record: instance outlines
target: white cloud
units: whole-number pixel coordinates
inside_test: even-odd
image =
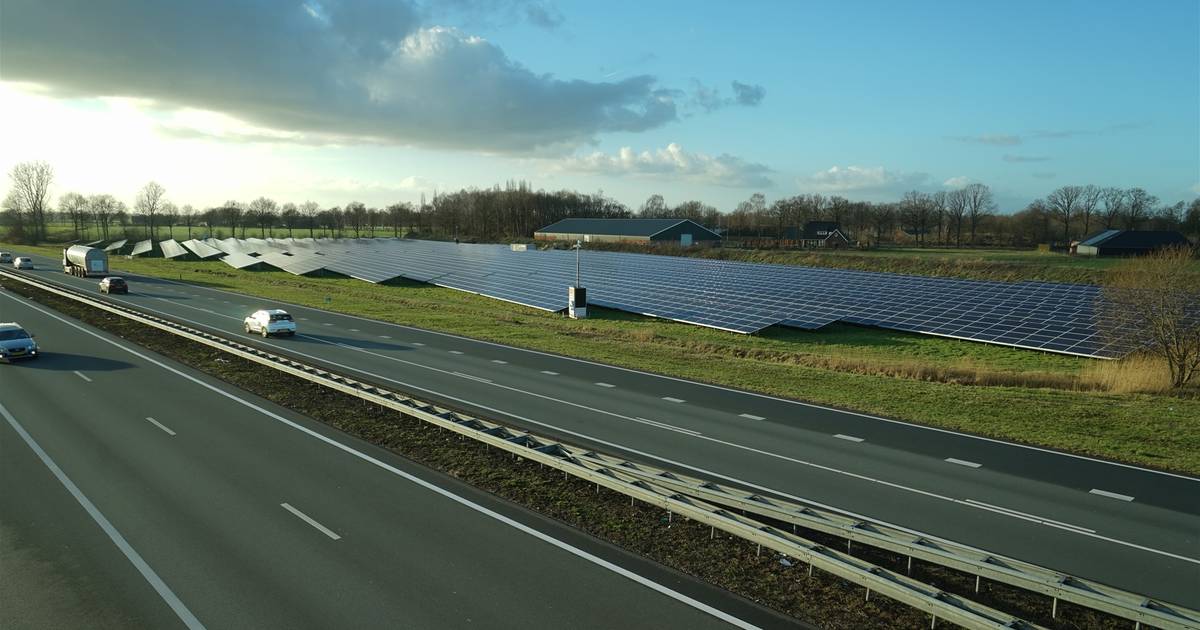
[[[164,128],[179,135],[215,137],[229,141],[362,142],[529,153],[547,147],[577,147],[606,132],[641,132],[678,119],[674,94],[646,75],[605,82],[563,79],[526,68],[489,41],[452,28],[423,24],[425,11],[410,0],[310,0],[306,3],[211,0],[204,2],[95,2],[91,0],[5,3],[5,34],[0,44],[5,80],[39,83],[61,97],[122,96],[154,101],[157,108],[217,112],[254,132],[246,133],[181,124]],[[557,18],[534,10],[530,18],[547,26]]]
[[[926,173],[892,171],[881,166],[869,167],[852,165],[850,166],[835,166],[798,180],[798,185],[802,188],[819,192],[840,193],[859,191],[877,191],[900,190],[919,185],[929,179]]]
[[[1200,182],[1195,183],[1190,189],[1192,193],[1199,195],[1200,195]]]
[[[725,154],[713,156],[702,153],[687,152],[678,143],[671,143],[665,148],[638,153],[628,147],[623,147],[614,155],[598,151],[589,155],[569,157],[556,163],[554,169],[571,172],[617,176],[629,175],[653,177],[663,179],[681,179],[720,186],[746,188],[763,188],[772,186],[773,182],[765,175],[772,170],[763,164],[749,162],[741,158]]]
[[[965,176],[955,176],[945,180],[942,185],[948,188],[961,188],[975,182],[972,178]]]

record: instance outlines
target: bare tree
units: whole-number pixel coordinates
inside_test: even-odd
[[[315,225],[320,209],[319,205],[315,202],[311,201],[305,201],[299,208],[299,212],[306,218],[310,233],[310,238],[315,238]]]
[[[295,204],[288,202],[283,205],[280,214],[281,219],[284,225],[287,229],[289,238],[293,237],[293,230],[298,224],[300,216],[299,210]]]
[[[1143,188],[1130,188],[1126,193],[1123,216],[1124,230],[1135,230],[1149,215],[1151,210],[1158,202],[1158,197],[1148,194]]]
[[[165,201],[165,189],[158,183],[151,181],[139,192],[135,204],[135,209],[147,219],[151,239],[156,239],[155,219],[162,211]]]
[[[935,225],[936,233],[936,242],[944,242],[943,229],[947,207],[947,191],[939,191],[929,196],[932,216],[930,221]]]
[[[923,246],[930,222],[931,208],[930,195],[914,190],[904,194],[900,205],[902,223],[910,229],[918,243]]]
[[[964,188],[964,193],[966,200],[966,210],[970,226],[971,240],[973,246],[976,242],[977,230],[983,219],[995,212],[995,205],[992,192],[988,186],[978,183],[973,183]]]
[[[265,197],[261,197],[251,202],[249,206],[248,213],[252,219],[260,228],[260,237],[265,239],[266,235],[265,230],[267,226],[272,225],[276,218],[277,202]]]
[[[102,238],[106,240],[110,238],[109,226],[114,220],[117,214],[122,208],[121,204],[114,198],[110,195],[104,194],[90,196],[87,200],[88,207],[91,214],[100,230]]]
[[[960,189],[948,192],[946,199],[947,214],[955,235],[955,247],[961,247],[961,239],[963,219],[967,209],[967,197],[965,189]]]
[[[1084,186],[1063,186],[1051,192],[1046,199],[1047,205],[1052,213],[1063,226],[1063,239],[1069,244],[1071,239],[1070,230],[1071,221],[1076,217],[1084,192]]]
[[[354,201],[346,205],[343,215],[355,232],[355,238],[360,237],[362,229],[365,225],[367,217],[367,210],[364,204],[360,202]]]
[[[1124,189],[1113,187],[1103,188],[1102,197],[1104,208],[1102,216],[1103,226],[1106,230],[1115,229],[1120,222],[1125,212],[1125,205],[1127,194]]]
[[[198,217],[198,214],[193,206],[189,204],[186,204],[178,209],[178,220],[186,226],[187,230],[187,240],[192,240],[192,229]]]
[[[1165,359],[1169,368],[1173,387],[1184,387],[1200,370],[1200,275],[1188,269],[1192,262],[1191,252],[1186,248],[1170,248],[1150,255],[1129,259],[1108,274],[1101,304],[1102,328],[1111,340],[1124,342]]]
[[[87,199],[81,194],[72,192],[64,195],[59,199],[59,208],[61,212],[66,213],[72,224],[73,238],[80,239],[81,229],[86,227],[87,209]]]
[[[179,219],[179,209],[174,203],[167,201],[163,203],[160,213],[161,220],[160,222],[168,226],[168,239],[174,239],[173,230],[175,225]]]
[[[1079,207],[1079,215],[1084,222],[1082,235],[1086,236],[1090,234],[1090,226],[1092,219],[1099,207],[1101,200],[1105,197],[1104,189],[1093,185],[1088,185],[1084,187],[1080,200]]]
[[[46,240],[46,215],[48,208],[49,188],[53,180],[53,169],[48,163],[36,161],[19,163],[12,168],[10,175],[12,186],[9,198],[14,209],[28,217],[27,223],[18,216],[18,224],[23,227],[27,224],[31,230],[27,237],[33,242],[40,242]]]

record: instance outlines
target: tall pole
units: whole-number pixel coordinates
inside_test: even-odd
[[[575,285],[577,288],[580,287],[580,258],[581,242],[577,240],[575,247],[577,253],[576,268],[576,281]]]

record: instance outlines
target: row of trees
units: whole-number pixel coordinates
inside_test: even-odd
[[[769,203],[764,194],[755,193],[727,213],[695,199],[671,207],[661,195],[651,195],[637,210],[632,209],[600,193],[535,190],[525,181],[512,181],[486,189],[466,189],[375,209],[355,200],[343,206],[323,208],[315,202],[279,203],[263,196],[246,203],[232,200],[206,210],[173,203],[162,186],[152,181],[139,191],[131,208],[108,193],[87,196],[72,191],[58,198],[57,211],[51,206],[49,192],[54,173],[47,163],[34,162],[16,165],[10,174],[12,185],[3,207],[9,240],[47,241],[47,223],[56,217],[70,224],[72,238],[115,238],[144,234],[157,239],[163,227],[172,235],[176,227],[186,227],[189,239],[195,231],[206,236],[227,229],[230,235],[267,235],[282,227],[289,235],[334,236],[418,235],[431,237],[496,240],[529,238],[536,229],[564,218],[687,218],[723,231],[730,240],[779,240],[813,220],[835,221],[855,238],[865,243],[912,242],[921,245],[977,245],[1024,246],[1055,241],[1067,242],[1100,229],[1176,229],[1200,238],[1200,199],[1167,206],[1143,190],[1064,185],[1012,215],[999,213],[990,187],[976,182],[956,190],[934,192],[910,191],[894,202],[854,201],[841,196],[806,194],[781,198]]]

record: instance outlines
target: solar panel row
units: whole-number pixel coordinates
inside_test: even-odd
[[[153,245],[151,240],[147,239],[139,242],[135,244],[129,255],[132,256],[136,256],[148,253],[152,251]]]
[[[159,246],[162,252],[164,258],[174,258],[186,255],[188,252],[181,244],[173,239],[167,239],[169,240],[160,241]]]
[[[594,305],[742,333],[753,333],[775,324],[813,330],[837,321],[905,331],[1088,356],[1116,357],[1130,350],[1125,344],[1105,338],[1099,331],[1097,305],[1101,292],[1094,286],[1031,282],[1007,283],[637,254],[585,251],[581,253],[581,277]],[[557,250],[517,252],[505,246],[390,239],[331,240],[327,239],[229,239],[211,244],[229,253],[222,261],[239,268],[262,262],[297,275],[323,269],[375,283],[401,277],[552,311],[565,308],[567,286],[575,281],[575,252]]]

